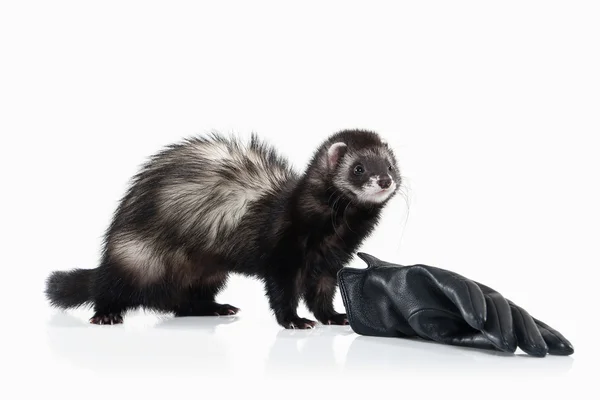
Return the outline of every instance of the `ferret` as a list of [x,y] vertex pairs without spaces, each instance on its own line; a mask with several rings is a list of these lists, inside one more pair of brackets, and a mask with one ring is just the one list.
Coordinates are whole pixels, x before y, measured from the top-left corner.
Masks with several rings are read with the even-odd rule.
[[253,134],[246,140],[215,133],[190,137],[164,147],[145,161],[130,181],[126,193],[121,199],[104,234],[99,265],[96,269],[78,269],[51,272],[46,281],[45,294],[51,305],[61,309],[93,305],[94,313],[89,321],[94,324],[120,324],[126,311],[139,308],[185,316],[233,315],[241,310],[233,305],[216,303],[215,297],[224,287],[231,273],[255,277],[263,282],[271,311],[278,324],[285,328],[312,329],[318,322],[298,316],[297,309],[300,299],[321,324],[348,325],[346,314],[337,312],[332,305],[337,286],[337,272],[351,261],[355,251],[377,226],[383,208],[395,195],[401,184],[401,177],[393,150],[377,133],[365,130],[342,130],[326,138],[316,150],[302,174],[295,172],[288,161],[270,144]]

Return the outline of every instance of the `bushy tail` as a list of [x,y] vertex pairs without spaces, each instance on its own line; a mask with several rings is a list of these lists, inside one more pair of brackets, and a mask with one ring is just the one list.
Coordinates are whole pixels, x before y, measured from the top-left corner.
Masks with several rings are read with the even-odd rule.
[[46,282],[46,288],[45,293],[47,298],[53,306],[63,309],[74,308],[92,302],[91,291],[91,286],[93,275],[97,269],[75,269],[71,271],[55,271],[51,273]]

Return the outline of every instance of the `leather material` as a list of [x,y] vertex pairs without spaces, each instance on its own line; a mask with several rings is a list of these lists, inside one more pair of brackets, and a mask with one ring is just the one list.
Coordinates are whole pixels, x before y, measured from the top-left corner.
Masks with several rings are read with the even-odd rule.
[[569,355],[575,352],[570,342],[557,331],[531,316],[528,312],[489,287],[447,270],[425,265],[404,266],[383,261],[365,253],[357,254],[367,265],[366,269],[342,268],[338,273],[338,280],[343,302],[346,309],[350,326],[356,333],[367,336],[396,337],[416,337],[445,344],[514,353],[518,347],[529,355],[540,357],[548,355]]

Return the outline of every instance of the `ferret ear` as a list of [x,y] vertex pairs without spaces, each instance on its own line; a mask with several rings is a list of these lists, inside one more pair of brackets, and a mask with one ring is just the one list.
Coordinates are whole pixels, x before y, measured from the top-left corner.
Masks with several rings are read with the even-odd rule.
[[327,153],[328,166],[331,168],[336,166],[341,157],[346,153],[347,149],[347,145],[342,142],[338,142],[331,145],[328,150]]

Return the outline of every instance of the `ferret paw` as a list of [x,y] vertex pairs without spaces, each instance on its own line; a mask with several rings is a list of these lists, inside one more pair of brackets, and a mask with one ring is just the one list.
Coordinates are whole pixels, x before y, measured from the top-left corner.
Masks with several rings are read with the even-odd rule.
[[316,326],[316,321],[314,321],[304,318],[296,318],[282,325],[287,329],[312,329]]
[[349,322],[347,318],[347,314],[335,314],[331,316],[322,320],[321,322],[326,325],[349,325]]
[[240,311],[240,309],[231,305],[227,304],[217,304],[217,306],[214,312],[214,315],[221,316],[235,315],[236,314]]
[[103,325],[114,325],[123,323],[123,317],[119,314],[110,313],[108,314],[102,314],[96,313],[90,320],[90,324]]

